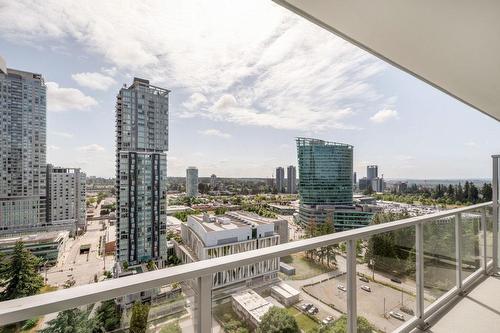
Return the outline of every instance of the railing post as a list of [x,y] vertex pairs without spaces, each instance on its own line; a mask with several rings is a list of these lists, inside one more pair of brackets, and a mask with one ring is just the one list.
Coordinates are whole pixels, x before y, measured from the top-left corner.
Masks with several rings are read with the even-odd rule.
[[462,289],[462,234],[462,227],[461,214],[457,213],[455,216],[455,235],[456,257],[456,261],[457,265],[456,270],[456,286],[461,293]]
[[195,333],[211,333],[212,329],[212,275],[206,275],[204,276],[198,277],[196,282],[197,288],[195,292],[195,296],[194,321]]
[[498,177],[499,169],[499,165],[498,160],[500,157],[500,155],[492,155],[493,162],[492,179],[492,192],[493,224],[493,238],[492,251],[493,273],[496,273],[498,270],[498,228],[499,216],[498,212],[499,206],[498,202],[499,186]]
[[347,283],[347,316],[348,322],[347,333],[357,333],[357,316],[356,285],[356,245],[355,240],[347,240],[347,256],[346,260],[347,270],[347,275],[346,279]]
[[416,229],[416,247],[416,313],[418,319],[419,317],[419,322],[418,326],[421,328],[425,328],[424,317],[424,311],[425,307],[424,298],[424,235],[423,231],[424,227],[422,222],[415,225]]
[[482,208],[484,209],[481,209],[481,224],[483,240],[483,263],[482,263],[484,271],[484,274],[487,274],[488,268],[487,246],[487,233],[486,212],[486,208]]

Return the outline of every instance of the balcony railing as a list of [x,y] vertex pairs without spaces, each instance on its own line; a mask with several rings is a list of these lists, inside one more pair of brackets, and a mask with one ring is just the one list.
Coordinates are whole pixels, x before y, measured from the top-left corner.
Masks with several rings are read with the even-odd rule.
[[[180,281],[195,280],[199,290],[195,293],[194,326],[196,331],[205,333],[212,331],[212,275],[218,272],[260,262],[265,260],[346,242],[346,287],[346,312],[349,332],[356,332],[358,307],[356,286],[357,280],[356,241],[366,240],[373,236],[393,232],[407,228],[414,228],[414,244],[405,244],[410,248],[414,248],[415,290],[415,314],[395,331],[400,332],[409,332],[418,327],[425,328],[427,319],[441,310],[452,300],[491,271],[497,271],[498,264],[498,156],[493,157],[493,201],[382,224],[368,226],[359,229],[335,233],[308,239],[304,239],[275,246],[154,271],[29,297],[7,301],[0,303],[0,325],[6,325],[35,317],[144,291]],[[426,281],[424,261],[429,254],[424,247],[424,228],[433,224],[452,223],[454,250],[452,255],[441,255],[455,270],[455,280],[452,287],[448,288],[429,304],[425,289]],[[476,265],[463,262],[464,251],[463,236],[464,221],[472,216],[479,221],[474,228],[477,237],[474,241],[474,255]],[[467,269],[469,275],[465,278],[465,267],[473,267],[473,271]]]

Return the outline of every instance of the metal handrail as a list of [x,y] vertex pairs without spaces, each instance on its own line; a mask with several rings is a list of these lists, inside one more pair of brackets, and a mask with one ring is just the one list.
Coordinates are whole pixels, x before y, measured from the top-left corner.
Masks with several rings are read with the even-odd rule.
[[274,258],[286,256],[295,253],[348,241],[353,241],[366,238],[370,236],[430,222],[442,218],[491,206],[493,202],[488,202],[469,206],[401,220],[361,228],[292,242],[269,247],[211,259],[139,274],[71,288],[18,299],[0,302],[0,325],[4,325],[17,322],[38,316],[68,309],[147,290],[171,283],[209,276],[217,272],[255,263]]

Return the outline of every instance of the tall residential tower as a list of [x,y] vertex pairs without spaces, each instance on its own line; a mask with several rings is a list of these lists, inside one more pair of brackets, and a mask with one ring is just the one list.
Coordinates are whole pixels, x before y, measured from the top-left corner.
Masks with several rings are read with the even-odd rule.
[[166,192],[168,133],[169,90],[150,85],[148,80],[134,78],[133,84],[129,87],[122,88],[118,93],[116,106],[116,145],[117,223],[117,247],[116,258],[118,262],[125,262],[132,264],[153,260],[161,261],[166,259]]
[[291,165],[287,167],[287,192],[291,194],[297,193],[295,192],[297,191],[296,184],[296,167]]
[[21,232],[30,232],[46,225],[46,113],[46,88],[42,76],[38,74],[7,68],[4,61],[0,56],[0,234],[7,234]]
[[278,193],[283,193],[285,188],[285,183],[284,178],[285,180],[285,175],[284,168],[282,167],[277,167],[276,170],[276,189]]
[[196,167],[192,166],[186,169],[186,195],[189,197],[197,197],[198,195],[198,170]]

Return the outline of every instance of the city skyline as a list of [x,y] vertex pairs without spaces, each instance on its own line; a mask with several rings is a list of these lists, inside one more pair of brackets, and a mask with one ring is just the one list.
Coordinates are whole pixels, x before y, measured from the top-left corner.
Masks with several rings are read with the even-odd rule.
[[[331,141],[345,142],[354,146],[354,170],[361,174],[368,164],[384,165],[386,178],[488,178],[490,155],[500,150],[500,144],[488,139],[500,134],[499,126],[490,119],[406,74],[399,71],[270,2],[242,3],[237,6],[204,6],[193,8],[187,3],[167,11],[169,6],[143,9],[129,6],[109,14],[105,4],[97,3],[87,8],[65,8],[69,21],[50,19],[57,14],[20,1],[15,6],[7,4],[0,15],[2,55],[10,67],[44,74],[48,87],[47,162],[85,169],[88,175],[112,177],[114,173],[114,155],[113,120],[115,91],[136,76],[149,78],[153,84],[172,88],[171,117],[171,148],[168,161],[169,176],[182,176],[187,166],[196,164],[203,176],[215,173],[221,177],[270,177],[274,166],[296,164],[293,137],[312,136]],[[136,34],[118,21],[120,17],[140,17],[138,25],[148,27],[148,21],[157,22],[155,14],[164,17],[162,28],[147,37]],[[104,21],[113,23],[112,37],[103,41],[98,37]],[[225,24],[214,26],[202,16],[207,10],[214,17]],[[27,24],[21,25],[13,19],[17,10],[22,10]],[[263,22],[255,33],[251,34],[256,16]],[[131,43],[139,45],[132,52],[126,47]],[[196,24],[186,18],[187,14],[194,15]],[[186,49],[196,50],[186,57]],[[143,19],[137,11],[147,12]],[[160,31],[174,31],[179,34],[164,33]]]

